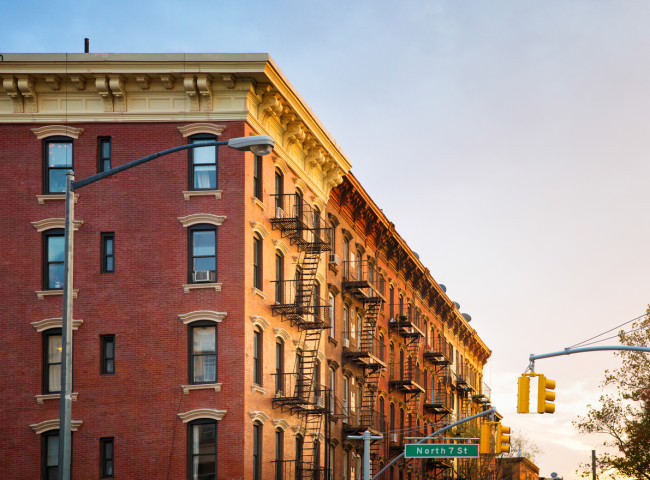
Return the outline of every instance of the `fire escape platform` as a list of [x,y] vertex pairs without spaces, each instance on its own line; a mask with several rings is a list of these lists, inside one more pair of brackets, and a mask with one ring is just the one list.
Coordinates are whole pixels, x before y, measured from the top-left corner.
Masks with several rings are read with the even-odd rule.
[[390,320],[389,324],[389,328],[394,331],[399,335],[406,338],[423,338],[424,334],[415,323],[410,320],[408,316],[398,315],[398,317]]
[[413,394],[415,395],[424,393],[425,389],[420,385],[414,381],[404,379],[406,380],[390,380],[389,385],[391,389],[400,391],[407,394]]
[[451,361],[444,353],[431,350],[427,351],[424,351],[423,356],[425,361],[427,361],[434,365],[443,366],[450,365]]

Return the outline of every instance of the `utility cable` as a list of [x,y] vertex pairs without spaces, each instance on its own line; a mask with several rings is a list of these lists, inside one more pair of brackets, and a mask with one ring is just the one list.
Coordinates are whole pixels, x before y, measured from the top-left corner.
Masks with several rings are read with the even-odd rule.
[[[634,322],[647,316],[649,314],[644,314],[632,319],[627,321],[619,325],[588,339],[566,348],[570,349],[575,348],[579,346],[583,346],[588,342],[617,329],[627,324]],[[598,340],[598,341],[587,344],[588,345],[616,337],[607,337],[609,338]]]

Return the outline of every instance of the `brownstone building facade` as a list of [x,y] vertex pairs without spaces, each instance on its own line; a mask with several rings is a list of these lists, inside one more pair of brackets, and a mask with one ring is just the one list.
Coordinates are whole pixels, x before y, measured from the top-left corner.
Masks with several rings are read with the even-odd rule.
[[[374,473],[402,450],[409,437],[421,437],[454,420],[483,410],[490,403],[482,372],[490,352],[468,321],[350,172],[351,162],[266,54],[122,55],[6,54],[0,65],[0,159],[12,167],[2,179],[4,225],[0,234],[4,334],[0,351],[5,373],[0,378],[5,441],[0,448],[1,469],[6,478],[54,478],[58,468],[63,231],[65,171],[73,169],[78,180],[180,144],[261,134],[275,138],[274,153],[261,157],[223,147],[202,147],[165,156],[82,189],[75,193],[73,424],[73,478],[274,479],[361,478],[362,444],[347,437],[368,430],[385,436],[371,447]],[[400,461],[384,478],[450,478],[462,468],[462,462]],[[476,436],[477,425],[470,425],[457,435]]]

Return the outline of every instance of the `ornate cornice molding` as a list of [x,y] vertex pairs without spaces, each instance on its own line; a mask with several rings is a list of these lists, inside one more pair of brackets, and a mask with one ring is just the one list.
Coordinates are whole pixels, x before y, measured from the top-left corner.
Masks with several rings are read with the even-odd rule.
[[218,421],[222,419],[228,411],[224,410],[205,408],[200,409],[196,409],[178,414],[178,417],[185,423],[191,422],[191,421],[199,419],[210,419]]
[[184,324],[188,324],[197,321],[212,321],[218,323],[222,322],[225,317],[227,316],[227,312],[219,312],[207,310],[201,310],[197,311],[194,311],[183,314],[179,314],[178,317]]
[[52,136],[62,136],[69,137],[77,140],[84,130],[83,128],[77,128],[65,125],[49,125],[40,127],[31,129],[37,139],[41,139],[46,138]]
[[[38,221],[30,222],[38,232],[41,232],[52,229],[65,229],[65,218],[49,218]],[[85,223],[81,220],[73,220],[73,230],[78,230]]]
[[226,220],[226,216],[221,215],[217,215],[205,213],[201,213],[197,214],[193,214],[183,217],[178,217],[179,222],[185,227],[189,227],[198,224],[211,224],[219,226]]
[[202,133],[211,134],[217,136],[221,135],[225,130],[227,128],[226,125],[219,125],[212,123],[194,123],[186,125],[177,127],[179,131],[183,137],[188,137],[197,134]]

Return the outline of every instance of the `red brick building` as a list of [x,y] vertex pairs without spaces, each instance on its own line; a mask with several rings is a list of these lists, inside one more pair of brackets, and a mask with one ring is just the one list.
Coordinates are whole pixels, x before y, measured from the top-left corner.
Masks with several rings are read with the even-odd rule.
[[[0,447],[0,469],[6,478],[53,478],[57,470],[61,356],[62,263],[65,171],[73,168],[77,180],[162,150],[192,142],[264,134],[276,139],[273,154],[261,157],[223,147],[205,147],[174,153],[78,190],[75,205],[73,436],[73,478],[143,479],[152,477],[200,479],[361,478],[361,444],[346,437],[368,429],[386,436],[372,448],[374,472],[402,449],[405,436],[421,436],[458,417],[481,411],[490,402],[481,371],[491,353],[454,304],[350,172],[350,161],[266,54],[171,54],[167,55],[5,54],[0,66],[0,159],[12,166],[2,178],[4,224],[0,232],[3,321],[6,330],[0,342],[2,413],[6,441]],[[392,478],[451,478],[455,463],[402,461],[391,473]]]

